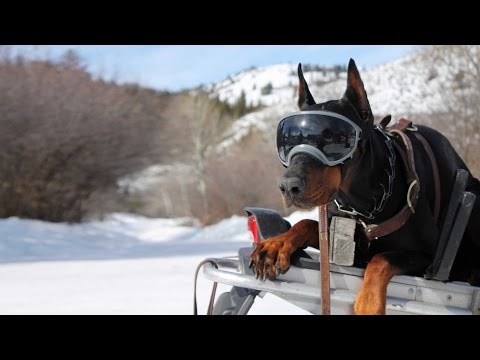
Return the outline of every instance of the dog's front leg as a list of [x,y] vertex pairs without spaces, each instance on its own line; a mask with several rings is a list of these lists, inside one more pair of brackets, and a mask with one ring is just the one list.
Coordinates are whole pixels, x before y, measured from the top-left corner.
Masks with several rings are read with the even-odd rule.
[[375,255],[368,264],[364,276],[364,280],[360,291],[356,299],[354,307],[354,313],[360,315],[378,315],[385,314],[386,308],[387,285],[393,276],[403,274],[423,272],[427,266],[431,263],[431,258],[420,252],[398,251],[396,252],[387,252]]
[[367,266],[364,276],[363,284],[355,302],[354,311],[355,315],[385,315],[387,286],[391,278],[399,272],[398,268],[390,264],[387,257],[383,254],[377,254],[372,259]]
[[251,264],[257,277],[273,279],[280,273],[284,273],[290,268],[290,257],[293,252],[299,248],[307,246],[312,246],[318,248],[318,222],[313,220],[302,220],[293,226],[290,230],[283,234],[265,241],[257,245],[256,249],[251,256],[252,259]]

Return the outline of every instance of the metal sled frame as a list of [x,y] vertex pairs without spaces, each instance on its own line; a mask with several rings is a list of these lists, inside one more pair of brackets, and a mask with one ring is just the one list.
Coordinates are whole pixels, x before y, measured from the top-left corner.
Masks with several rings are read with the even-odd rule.
[[[252,271],[248,269],[252,248],[243,248],[239,250],[238,259],[215,259],[220,267],[216,269],[212,264],[206,264],[203,269],[205,277],[210,280],[233,286],[232,291],[221,294],[216,301],[213,313],[219,315],[247,315],[257,296],[263,297],[267,291],[314,314],[320,314],[320,301],[318,252],[312,251],[305,251],[309,258],[301,257],[296,259],[287,273],[279,276],[275,281],[256,279]],[[480,288],[461,282],[443,283],[438,281],[408,276],[395,276],[389,284],[387,291],[387,314],[441,314],[464,315],[480,314]],[[356,295],[360,289],[363,279],[364,270],[352,267],[341,267],[332,264],[330,273],[331,289],[331,314],[353,314],[353,307]]]

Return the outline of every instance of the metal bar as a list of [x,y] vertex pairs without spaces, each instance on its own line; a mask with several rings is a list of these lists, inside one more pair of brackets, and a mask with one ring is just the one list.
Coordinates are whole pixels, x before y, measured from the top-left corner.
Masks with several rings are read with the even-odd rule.
[[435,255],[432,265],[427,269],[426,276],[427,278],[440,280],[438,277],[438,272],[442,263],[442,262],[450,235],[456,218],[457,209],[463,198],[468,178],[468,172],[463,169],[458,169],[455,176],[455,180],[447,210],[447,212],[444,220],[444,224],[441,230],[440,236]]
[[435,277],[437,280],[446,281],[449,279],[451,269],[453,265],[460,244],[471,214],[476,197],[473,193],[465,192],[463,198],[462,202],[457,214],[444,254]]
[[[265,281],[257,280],[254,276],[215,269],[213,265],[206,263],[203,268],[206,278],[225,284],[261,290],[281,297],[292,303],[299,300],[305,303],[312,303],[312,313],[319,313],[320,293],[317,282],[314,286],[310,286],[297,282],[276,280],[274,281],[267,280]],[[449,306],[444,303],[437,304],[414,300],[415,297],[414,288],[410,298],[406,298],[401,294],[406,291],[390,291],[390,289],[395,290],[396,285],[401,286],[401,284],[390,284],[387,294],[387,313],[393,312],[400,313],[423,314],[472,314],[472,310],[455,306]],[[335,282],[333,282],[333,287],[330,292],[332,309],[337,313],[352,313],[354,300],[358,290],[356,286],[350,290],[335,288]],[[338,281],[338,285],[342,284],[347,285],[346,280],[357,277],[352,275],[344,275],[332,273],[333,276],[345,276],[344,280]],[[247,300],[246,305],[242,305],[238,313],[243,313],[242,307],[249,305]],[[315,273],[315,277],[319,276]],[[361,281],[361,277],[357,280]]]
[[252,294],[247,296],[243,304],[239,310],[237,314],[238,315],[247,315],[254,302],[256,295],[252,295]]
[[208,263],[203,266],[204,274],[209,280],[229,285],[240,287],[253,289],[270,292],[283,292],[292,295],[297,295],[301,297],[315,298],[319,299],[320,293],[319,288],[310,286],[300,283],[293,283],[278,281],[265,280],[255,279],[254,276],[231,272],[215,269],[213,265]]

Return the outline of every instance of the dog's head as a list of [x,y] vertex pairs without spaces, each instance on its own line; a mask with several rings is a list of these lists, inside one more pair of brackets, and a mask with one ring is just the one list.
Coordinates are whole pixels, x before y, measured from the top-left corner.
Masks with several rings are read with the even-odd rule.
[[373,129],[373,117],[365,89],[355,62],[351,59],[348,66],[347,85],[346,91],[341,99],[328,101],[324,103],[316,104],[305,80],[300,63],[298,69],[299,84],[298,89],[298,105],[301,111],[327,111],[335,113],[347,118],[357,125],[361,130],[361,137],[352,157],[337,165],[329,166],[309,155],[301,152],[292,156],[288,165],[288,169],[282,178],[279,185],[286,206],[294,206],[306,209],[325,204],[333,200],[335,194],[340,190],[347,192],[356,168],[360,165],[360,160],[365,154],[367,150],[367,141]]

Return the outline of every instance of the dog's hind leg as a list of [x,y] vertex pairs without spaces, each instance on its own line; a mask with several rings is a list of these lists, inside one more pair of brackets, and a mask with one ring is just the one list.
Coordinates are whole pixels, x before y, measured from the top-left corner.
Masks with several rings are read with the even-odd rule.
[[353,312],[357,315],[381,315],[385,314],[386,308],[387,285],[393,276],[412,272],[416,272],[428,266],[431,260],[421,253],[413,252],[387,252],[375,255],[368,264],[365,272],[364,279],[361,289],[356,299]]

